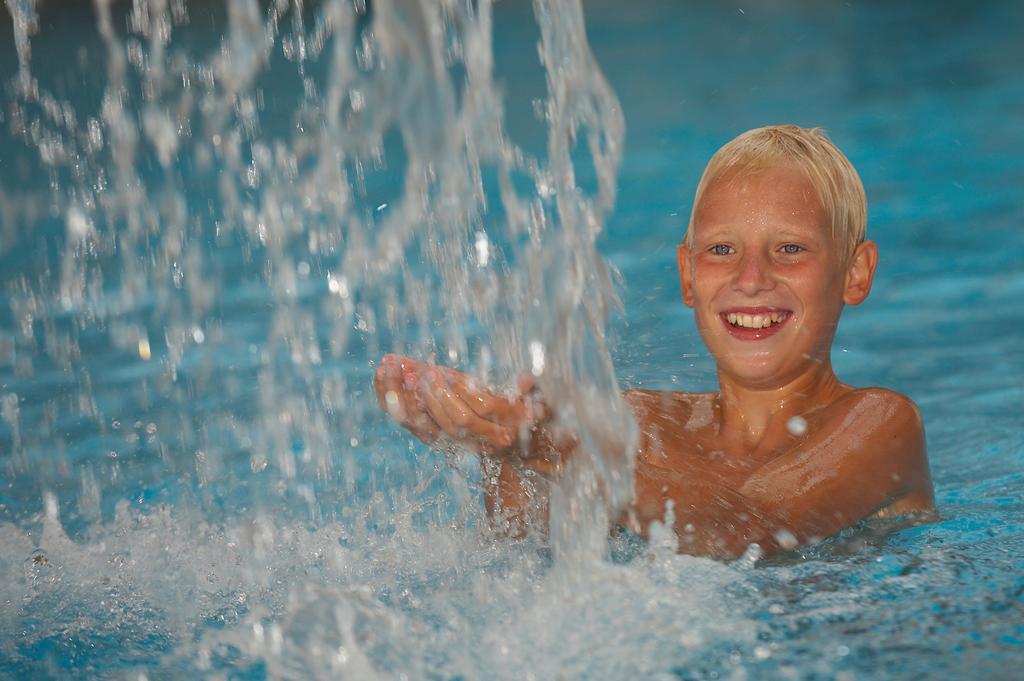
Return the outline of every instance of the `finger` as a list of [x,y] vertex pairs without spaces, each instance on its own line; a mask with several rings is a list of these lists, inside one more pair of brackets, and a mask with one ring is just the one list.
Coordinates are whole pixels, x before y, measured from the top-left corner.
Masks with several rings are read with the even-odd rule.
[[526,395],[533,392],[537,389],[536,380],[532,375],[527,374],[525,375],[520,375],[517,381],[517,387],[521,395]]
[[375,369],[373,384],[378,403],[381,409],[386,409],[385,405],[383,381],[387,370],[383,363]]
[[436,401],[436,405],[443,411],[447,421],[451,423],[455,430],[449,432],[458,438],[475,440],[477,444],[488,449],[501,449],[510,446],[514,441],[514,432],[510,429],[480,417],[452,390],[440,372],[432,372],[428,377],[430,394]]
[[396,356],[396,363],[405,378],[417,377],[425,372],[429,367],[428,365],[411,357],[403,356]]
[[530,422],[534,426],[536,426],[550,423],[554,418],[554,413],[544,400],[529,395],[525,401],[526,409]]
[[520,460],[523,466],[550,480],[557,480],[561,475],[563,467],[561,461],[543,458],[531,458]]
[[441,435],[441,430],[434,420],[424,413],[420,413],[412,421],[405,426],[414,436],[429,445],[433,445]]
[[397,421],[401,421],[405,414],[401,399],[401,390],[400,380],[393,364],[383,360],[375,373],[375,389],[380,407]]
[[398,358],[394,358],[387,366],[382,383],[384,403],[385,408],[393,418],[403,426],[422,429],[429,431],[435,430],[431,420],[424,410],[422,405],[413,388],[407,385],[407,381],[403,374],[402,364]]
[[395,355],[386,354],[381,359],[374,373],[374,385],[380,402],[382,407],[384,406],[384,382],[387,376],[393,372],[397,364],[394,360]]
[[415,395],[406,384],[402,369],[402,358],[395,355],[386,355],[375,373],[375,388],[380,405],[394,420],[407,429],[417,438],[429,444],[433,444],[440,434],[440,428],[426,412]]
[[472,379],[464,375],[455,373],[455,375],[447,374],[449,390],[468,406],[477,417],[505,427],[518,428],[526,420],[526,411],[525,404],[520,400],[513,400],[494,394],[487,390],[478,387]]
[[430,376],[426,375],[421,378],[418,386],[417,395],[421,400],[426,412],[443,432],[454,437],[459,437],[458,429],[441,404],[441,400],[436,391]]
[[415,387],[408,387],[408,381],[403,381],[403,388],[404,406],[408,414],[406,427],[413,431],[421,439],[431,444],[439,437],[442,431],[442,427],[432,416],[424,400]]
[[421,393],[422,383],[425,379],[435,368],[430,365],[408,357],[403,357],[400,364],[404,387],[413,400],[415,399],[420,408],[425,408]]

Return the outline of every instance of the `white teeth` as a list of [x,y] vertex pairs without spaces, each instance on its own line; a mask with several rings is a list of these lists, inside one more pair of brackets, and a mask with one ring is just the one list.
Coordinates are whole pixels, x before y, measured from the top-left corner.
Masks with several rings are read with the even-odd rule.
[[787,314],[783,312],[772,312],[765,314],[759,314],[755,315],[735,313],[726,313],[726,319],[730,324],[740,327],[758,329],[767,328],[782,321],[786,318]]

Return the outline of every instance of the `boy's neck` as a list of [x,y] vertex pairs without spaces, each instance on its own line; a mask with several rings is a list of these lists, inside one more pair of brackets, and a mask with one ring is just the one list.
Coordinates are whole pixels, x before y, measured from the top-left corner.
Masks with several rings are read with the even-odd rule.
[[720,390],[717,398],[720,420],[720,434],[727,439],[739,441],[747,448],[753,448],[760,444],[769,432],[784,428],[789,419],[806,414],[830,403],[847,388],[837,378],[833,372],[830,363],[826,361],[810,371],[781,386],[769,388],[750,387],[735,381],[724,375],[719,375]]

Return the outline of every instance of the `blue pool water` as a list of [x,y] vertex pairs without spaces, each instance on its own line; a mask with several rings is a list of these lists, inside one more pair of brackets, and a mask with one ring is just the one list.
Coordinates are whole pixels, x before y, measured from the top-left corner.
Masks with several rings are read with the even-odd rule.
[[[72,175],[46,171],[14,126],[13,88],[0,120],[0,482],[0,678],[348,678],[819,679],[1018,678],[1024,655],[1024,213],[1019,189],[1024,183],[1024,5],[1007,2],[885,3],[586,3],[587,33],[598,61],[621,102],[627,128],[617,199],[597,247],[621,274],[623,312],[613,314],[608,332],[620,385],[670,390],[713,389],[713,366],[678,295],[674,256],[701,168],[715,148],[745,129],[777,121],[823,126],[857,166],[869,195],[869,234],[882,250],[874,291],[863,306],[846,310],[832,356],[839,377],[853,385],[883,385],[909,394],[922,409],[941,520],[914,528],[862,527],[784,560],[722,564],[619,538],[610,559],[567,566],[533,543],[494,542],[483,536],[474,462],[432,454],[385,421],[371,397],[372,362],[385,350],[421,350],[416,335],[386,332],[382,305],[347,320],[348,345],[332,354],[329,341],[341,333],[323,260],[308,256],[308,237],[324,225],[305,221],[293,242],[298,293],[285,302],[267,292],[266,273],[239,232],[169,255],[165,222],[148,227],[138,253],[160,259],[131,308],[91,304],[92,316],[54,311],[66,251],[66,211],[48,212],[49,191],[74,185]],[[107,73],[91,7],[47,11],[33,44],[33,71],[43,84],[85,111],[96,111]],[[495,9],[495,57],[510,133],[527,149],[544,149],[533,101],[544,96],[544,76],[535,63],[536,28],[527,7],[501,2]],[[266,81],[260,129],[268,136],[290,129],[301,83],[293,70]],[[195,212],[218,178],[187,159],[173,176]],[[224,13],[193,10],[190,49],[214,50],[224,27]],[[388,203],[400,178],[393,163],[368,174],[365,202],[373,210]],[[0,23],[0,80],[11,83],[18,69],[10,19]],[[155,157],[140,171],[154,206],[168,200]],[[103,287],[128,282],[131,258],[119,253],[104,270]],[[319,362],[288,362],[314,345],[324,353]],[[583,168],[580,186],[596,182]]]

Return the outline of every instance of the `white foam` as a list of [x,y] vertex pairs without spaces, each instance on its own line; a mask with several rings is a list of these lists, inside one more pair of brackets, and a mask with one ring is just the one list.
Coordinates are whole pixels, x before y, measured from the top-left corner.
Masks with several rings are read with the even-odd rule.
[[394,678],[459,677],[467,679],[583,677],[597,679],[652,675],[697,661],[707,645],[752,644],[757,629],[727,590],[744,580],[742,569],[657,549],[625,565],[596,562],[553,567],[528,544],[491,540],[456,522],[417,527],[412,512],[398,513],[391,533],[371,532],[335,523],[313,529],[263,516],[216,527],[186,508],[163,507],[140,514],[121,504],[114,522],[94,527],[86,541],[69,540],[55,515],[40,517],[34,528],[0,524],[0,602],[18,604],[0,614],[0,641],[20,641],[17,649],[5,643],[5,653],[15,660],[57,638],[68,644],[89,644],[117,659],[151,660],[161,652],[163,665],[214,672],[230,658],[235,669],[262,662],[272,678]]

